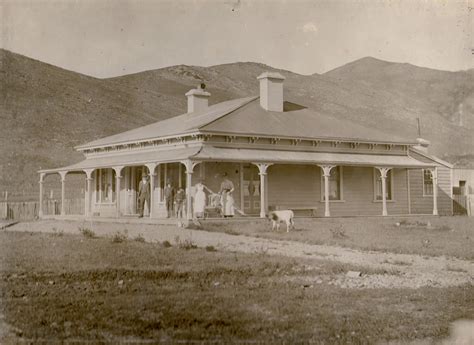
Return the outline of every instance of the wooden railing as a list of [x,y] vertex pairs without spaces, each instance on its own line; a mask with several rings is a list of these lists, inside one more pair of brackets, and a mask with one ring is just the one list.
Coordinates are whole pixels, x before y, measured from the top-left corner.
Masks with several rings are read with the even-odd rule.
[[[23,220],[30,220],[38,218],[39,212],[39,201],[0,201],[0,219]],[[65,214],[68,215],[84,214],[85,208],[84,199],[79,198],[77,199],[65,199]],[[43,215],[60,215],[61,211],[61,201],[53,199],[43,200]]]

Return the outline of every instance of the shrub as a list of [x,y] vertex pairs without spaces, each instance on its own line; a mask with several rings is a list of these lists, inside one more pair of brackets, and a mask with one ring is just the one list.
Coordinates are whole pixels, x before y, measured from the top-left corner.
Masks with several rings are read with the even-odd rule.
[[53,236],[62,237],[64,235],[64,231],[63,230],[59,230],[55,227],[52,228],[53,234]]
[[442,231],[453,231],[453,228],[449,227],[451,226],[446,225],[442,225],[437,227],[436,226],[435,230]]
[[79,231],[84,237],[89,238],[95,238],[97,237],[94,231],[86,227],[79,227]]
[[223,231],[227,234],[236,236],[241,234],[239,232],[232,229],[226,229]]
[[135,241],[143,243],[145,242],[145,239],[142,234],[138,234],[134,239]]
[[166,240],[162,242],[163,247],[167,248],[172,247],[171,243],[168,241]]
[[342,239],[342,238],[346,238],[347,236],[345,232],[346,232],[342,225],[340,225],[337,227],[331,228],[330,231],[332,235],[333,238]]
[[113,243],[121,243],[127,240],[128,238],[127,232],[125,229],[124,233],[122,233],[119,231],[118,231],[113,235],[112,240]]
[[217,250],[214,246],[210,245],[209,245],[205,247],[205,250],[209,252],[216,252]]
[[385,259],[382,263],[386,263],[388,264],[402,266],[409,266],[413,264],[410,262],[405,261],[401,260],[389,260]]
[[448,265],[446,268],[447,271],[455,272],[468,273],[468,271],[467,270],[463,268],[455,267]]
[[179,236],[176,236],[175,239],[176,245],[177,243],[178,248],[188,250],[197,248],[197,245],[196,245],[189,239],[182,241]]
[[432,242],[428,239],[424,240],[422,240],[422,247],[425,248],[429,248],[431,246]]

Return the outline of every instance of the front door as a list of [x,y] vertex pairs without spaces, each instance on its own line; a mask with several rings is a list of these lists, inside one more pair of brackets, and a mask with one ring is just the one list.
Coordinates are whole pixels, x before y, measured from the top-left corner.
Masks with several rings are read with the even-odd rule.
[[260,178],[258,173],[258,169],[255,165],[251,164],[245,164],[243,167],[243,184],[244,206],[244,212],[247,214],[259,214],[260,210]]

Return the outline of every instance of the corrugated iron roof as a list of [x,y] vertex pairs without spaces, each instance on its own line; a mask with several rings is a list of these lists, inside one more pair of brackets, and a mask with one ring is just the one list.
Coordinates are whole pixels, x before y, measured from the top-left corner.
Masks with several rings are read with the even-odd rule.
[[258,97],[248,97],[215,104],[204,111],[180,115],[172,118],[114,135],[99,139],[76,147],[82,149],[135,142],[195,132],[224,133],[246,135],[286,137],[312,139],[349,140],[353,141],[416,144],[415,140],[389,134],[328,115],[285,101],[285,111],[281,112],[268,111],[262,108],[258,101]]
[[260,106],[258,101],[253,101],[225,116],[217,119],[213,122],[201,127],[202,131],[227,133],[232,134],[239,134],[301,138],[345,140],[349,139],[354,141],[371,142],[398,143],[405,143],[414,144],[415,140],[392,135],[373,129],[369,128],[344,120],[340,120],[334,117],[306,108],[297,105],[286,103],[286,109],[295,109],[281,112],[267,111]]
[[256,97],[248,97],[219,103],[211,106],[204,111],[183,114],[181,115],[121,133],[102,138],[76,147],[79,149],[104,146],[115,144],[125,143],[152,139],[180,134],[183,134],[195,131],[201,127],[212,122],[221,117],[256,99]]

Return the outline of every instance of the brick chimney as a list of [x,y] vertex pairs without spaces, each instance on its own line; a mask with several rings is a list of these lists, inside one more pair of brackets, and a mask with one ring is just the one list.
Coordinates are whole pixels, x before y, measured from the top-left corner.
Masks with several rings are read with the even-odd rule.
[[187,113],[191,113],[195,112],[202,111],[208,108],[208,100],[211,95],[209,92],[205,91],[205,86],[204,82],[195,89],[190,90],[185,94],[188,100],[187,107]]
[[283,112],[283,82],[285,78],[281,74],[274,72],[265,72],[256,78],[260,81],[260,103],[261,107],[268,111],[272,111]]

